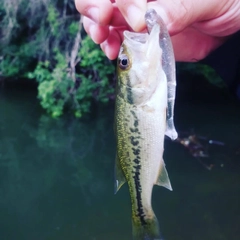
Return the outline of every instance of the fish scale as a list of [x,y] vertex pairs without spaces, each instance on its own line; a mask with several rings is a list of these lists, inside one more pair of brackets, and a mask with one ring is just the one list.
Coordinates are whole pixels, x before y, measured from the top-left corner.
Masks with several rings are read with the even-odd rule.
[[[132,209],[133,221],[138,225],[147,225],[148,219],[155,219],[155,216],[152,210],[151,203],[152,188],[157,178],[158,170],[160,166],[163,149],[161,149],[161,142],[163,142],[165,126],[161,128],[157,126],[158,131],[156,133],[156,124],[155,118],[159,118],[159,122],[163,122],[166,117],[165,114],[157,116],[156,114],[149,112],[155,116],[145,115],[149,114],[146,110],[146,105],[141,106],[140,108],[125,101],[122,97],[117,96],[116,103],[116,125],[119,125],[116,129],[116,134],[118,137],[118,155],[119,161],[127,182],[128,182],[132,205]],[[163,139],[159,138],[160,132]]]

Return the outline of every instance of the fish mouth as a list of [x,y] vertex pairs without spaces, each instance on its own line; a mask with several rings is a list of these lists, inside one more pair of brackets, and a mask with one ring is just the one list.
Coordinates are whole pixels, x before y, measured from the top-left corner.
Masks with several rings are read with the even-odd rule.
[[124,34],[124,42],[127,47],[134,50],[135,51],[147,51],[145,50],[149,47],[147,46],[153,46],[149,48],[154,48],[156,49],[158,45],[159,47],[159,43],[158,39],[159,39],[160,28],[158,24],[155,24],[152,28],[150,33],[139,33],[127,31],[124,31],[123,36]]
[[134,44],[138,43],[141,44],[145,44],[147,41],[149,37],[149,34],[147,33],[139,33],[127,31],[124,31],[124,36],[126,41],[127,40],[129,44]]

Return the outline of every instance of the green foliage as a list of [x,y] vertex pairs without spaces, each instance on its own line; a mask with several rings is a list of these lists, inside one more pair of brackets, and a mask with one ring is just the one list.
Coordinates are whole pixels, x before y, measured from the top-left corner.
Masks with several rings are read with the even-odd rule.
[[98,101],[103,102],[107,102],[109,98],[108,99],[108,95],[112,94],[114,92],[113,87],[110,86],[109,79],[110,76],[113,77],[114,70],[114,66],[107,60],[103,52],[98,48],[96,46],[92,40],[87,36],[82,42],[82,46],[80,49],[79,54],[80,60],[81,58],[80,64],[81,68],[87,70],[87,75],[85,71],[79,75],[82,80],[89,81],[89,79],[93,79],[95,83],[95,88],[93,89],[98,91],[96,92],[95,90],[95,97]]
[[225,83],[217,73],[214,69],[207,65],[199,63],[178,63],[178,67],[179,71],[186,71],[190,72],[194,74],[202,75],[212,84],[220,88],[222,88],[226,87],[226,85]]
[[54,65],[47,61],[43,62],[39,62],[33,73],[32,71],[27,77],[36,79],[39,83],[38,90],[38,95],[41,105],[53,117],[58,117],[62,115],[65,109],[71,109],[76,117],[81,117],[90,111],[91,103],[93,99],[103,103],[107,102],[109,99],[109,95],[113,93],[113,88],[110,84],[109,77],[114,72],[114,68],[110,61],[107,65],[107,61],[103,53],[96,46],[88,36],[82,41],[82,45],[79,52],[80,61],[79,65],[80,67],[80,73],[76,74],[76,82],[71,78],[65,56],[60,53],[58,49],[54,49],[55,58]]
[[72,36],[75,36],[79,29],[79,24],[77,22],[73,22],[69,25],[68,29],[68,33]]
[[37,80],[39,84],[38,89],[38,97],[40,98],[40,102],[43,108],[54,117],[59,117],[62,113],[64,109],[65,102],[67,102],[69,97],[67,90],[72,87],[73,83],[68,77],[66,72],[67,66],[65,59],[57,49],[54,50],[55,56],[56,65],[52,67],[49,61],[39,62],[37,66],[33,72],[29,73],[28,77],[33,78]]
[[0,7],[0,16],[2,23],[0,30],[0,38],[1,42],[0,47],[0,77],[9,78],[14,78],[23,77],[32,79],[38,81],[38,96],[41,106],[53,117],[60,117],[65,111],[72,112],[76,117],[80,117],[90,111],[92,101],[105,102],[109,101],[109,97],[113,92],[113,87],[109,79],[113,79],[114,68],[101,51],[88,37],[83,37],[82,26],[79,13],[76,11],[74,2],[70,1],[46,0],[35,1],[31,0],[16,0],[14,5],[9,3],[8,0],[3,0],[3,4]]
[[51,28],[51,31],[52,35],[56,37],[59,34],[61,34],[57,31],[59,30],[59,26],[60,22],[58,20],[59,16],[59,12],[58,11],[57,12],[55,8],[52,4],[50,5],[49,5],[47,10],[48,12],[47,20]]

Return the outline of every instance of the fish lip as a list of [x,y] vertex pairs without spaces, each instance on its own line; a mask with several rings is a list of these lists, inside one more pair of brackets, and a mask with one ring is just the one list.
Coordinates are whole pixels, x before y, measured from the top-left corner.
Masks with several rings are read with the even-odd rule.
[[151,40],[155,37],[156,33],[158,36],[160,31],[158,24],[154,24],[151,29],[150,33],[138,33],[134,32],[126,31],[123,32],[124,37],[124,41],[128,46],[129,47],[134,49],[138,49],[141,45],[148,45],[154,40]]
[[130,44],[134,46],[134,45],[139,44],[144,44],[148,41],[149,35],[148,33],[139,33],[127,31],[124,31],[123,34],[126,41]]

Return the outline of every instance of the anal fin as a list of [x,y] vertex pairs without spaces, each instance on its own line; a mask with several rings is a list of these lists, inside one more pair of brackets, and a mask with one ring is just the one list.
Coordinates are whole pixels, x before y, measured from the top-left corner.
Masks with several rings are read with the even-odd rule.
[[168,175],[165,165],[164,161],[162,159],[162,165],[160,167],[157,179],[155,183],[156,185],[165,187],[166,188],[172,191],[172,187]]
[[120,162],[118,158],[118,156],[116,156],[115,165],[115,180],[114,193],[116,194],[117,192],[126,181],[126,179],[124,175],[123,171],[121,167]]

